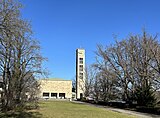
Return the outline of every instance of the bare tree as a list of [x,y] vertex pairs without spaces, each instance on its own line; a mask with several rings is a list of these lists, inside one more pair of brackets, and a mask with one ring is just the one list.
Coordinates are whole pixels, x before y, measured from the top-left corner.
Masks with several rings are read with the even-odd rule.
[[[103,46],[99,45],[98,46],[98,50],[96,54],[102,62],[101,63],[97,62],[97,66],[101,71],[101,72],[105,73],[109,72],[106,68],[106,67],[110,67],[110,73],[105,77],[103,74],[102,83],[106,82],[107,78],[116,78],[113,80],[116,80],[116,85],[122,93],[122,99],[126,101],[131,101],[136,100],[139,104],[144,105],[154,101],[154,96],[152,93],[153,89],[154,89],[158,88],[159,78],[159,52],[158,52],[160,49],[159,44],[156,39],[158,37],[154,37],[149,35],[144,31],[142,36],[140,35],[130,36],[126,39],[119,42],[117,40],[114,45],[104,48]],[[143,97],[145,97],[146,101],[142,101]],[[142,98],[142,95],[138,95],[139,93],[144,94]],[[147,96],[150,96],[147,102]]]
[[84,94],[84,97],[89,97],[93,96],[93,93],[94,89],[93,91],[94,87],[93,89],[96,74],[96,70],[91,66],[87,66],[89,67],[83,68],[84,72],[83,70],[84,74],[83,72],[84,75],[83,80],[81,76],[79,76],[79,84],[80,90],[82,90]]
[[[124,100],[127,100],[128,96],[128,85],[130,81],[129,82],[127,70],[128,68],[127,69],[128,64],[127,66],[128,59],[127,61],[128,56],[125,52],[125,50],[120,46],[125,44],[122,44],[126,42],[123,42],[120,44],[117,42],[115,46],[112,46],[104,50],[102,46],[98,46],[98,50],[97,55],[101,57],[104,61],[104,63],[108,63],[107,66],[112,68],[111,69],[111,71],[115,74],[111,74],[115,76],[116,76],[117,80],[117,85],[122,89],[123,93]],[[105,68],[101,66],[103,68],[101,68],[105,73],[106,69]]]
[[100,92],[100,94],[99,98],[103,101],[107,101],[115,99],[117,99],[119,91],[117,87],[117,83],[118,84],[116,76],[115,76],[113,71],[112,73],[112,68],[109,67],[109,63],[105,63],[107,62],[104,60],[98,61],[97,59],[97,63],[94,64],[94,68],[98,69],[97,76],[97,80],[100,90],[99,94]]
[[94,89],[93,86],[94,88],[94,83],[96,74],[96,70],[91,66],[90,67],[86,67],[85,70],[85,94],[84,92],[86,98],[87,97],[93,97],[93,93]]
[[23,20],[20,16],[20,9],[22,5],[19,3],[12,0],[4,0],[0,1],[0,55],[1,59],[0,60],[0,76],[2,77],[3,81],[3,92],[1,100],[2,104],[2,110],[4,111],[23,106],[27,100],[26,95],[28,92],[32,97],[33,95],[33,90],[37,90],[35,89],[38,88],[37,80],[33,78],[38,77],[38,74],[39,75],[43,74],[42,63],[44,59],[40,54],[40,46],[38,42],[32,38],[32,33],[30,23],[25,20]]

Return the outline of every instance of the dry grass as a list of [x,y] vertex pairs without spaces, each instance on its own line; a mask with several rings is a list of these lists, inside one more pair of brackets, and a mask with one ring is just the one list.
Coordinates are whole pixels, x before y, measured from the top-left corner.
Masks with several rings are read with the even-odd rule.
[[96,107],[83,104],[80,104],[67,101],[42,101],[38,104],[40,105],[39,109],[35,110],[26,111],[20,112],[14,112],[0,113],[0,118],[136,118],[133,116],[129,115],[120,113],[107,110],[104,108],[98,108]]
[[40,102],[40,109],[38,111],[41,115],[42,113],[43,118],[134,118],[134,116],[124,114],[111,111],[109,111],[103,108],[99,108],[92,106],[81,104],[71,102],[63,101],[42,101],[44,102]]

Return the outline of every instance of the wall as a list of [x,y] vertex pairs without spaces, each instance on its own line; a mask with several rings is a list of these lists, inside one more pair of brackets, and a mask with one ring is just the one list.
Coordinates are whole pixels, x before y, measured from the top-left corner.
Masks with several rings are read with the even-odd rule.
[[72,98],[72,81],[70,80],[49,80],[45,79],[47,80],[39,80],[40,84],[41,84],[40,89],[41,93],[40,91],[40,97],[43,98],[43,92],[49,92],[50,94],[49,98],[50,97],[51,99],[51,93],[58,93],[58,97],[59,95],[59,93],[65,93],[65,97],[68,98]]

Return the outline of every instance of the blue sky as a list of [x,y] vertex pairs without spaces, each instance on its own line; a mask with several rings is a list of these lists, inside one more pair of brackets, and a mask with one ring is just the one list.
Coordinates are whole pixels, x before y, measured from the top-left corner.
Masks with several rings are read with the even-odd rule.
[[75,52],[77,48],[84,48],[86,51],[86,64],[89,65],[95,62],[95,53],[97,44],[109,45],[114,43],[113,35],[117,35],[119,40],[126,38],[130,34],[140,34],[143,28],[145,28],[147,32],[154,35],[160,32],[160,0],[19,0],[23,3],[24,7],[22,10],[22,17],[26,19],[31,21],[32,27],[34,33],[34,37],[40,41],[42,48],[42,55],[48,58],[48,62],[45,62],[44,65],[48,69],[51,74],[49,76],[50,78],[54,78],[73,79],[75,76]]

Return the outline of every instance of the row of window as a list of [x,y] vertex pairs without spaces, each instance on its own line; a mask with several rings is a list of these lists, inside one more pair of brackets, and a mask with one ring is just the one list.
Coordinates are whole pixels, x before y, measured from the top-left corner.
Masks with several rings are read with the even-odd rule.
[[[81,79],[83,79],[83,67],[84,69],[83,65],[79,65],[79,72],[80,70],[79,77]],[[79,58],[79,63],[82,64],[83,64],[83,58]]]
[[[58,93],[55,93],[43,92],[43,97],[49,97],[51,93],[51,97],[53,97],[57,98],[58,97]],[[62,98],[62,97],[65,98],[65,93],[59,93],[59,97]]]

